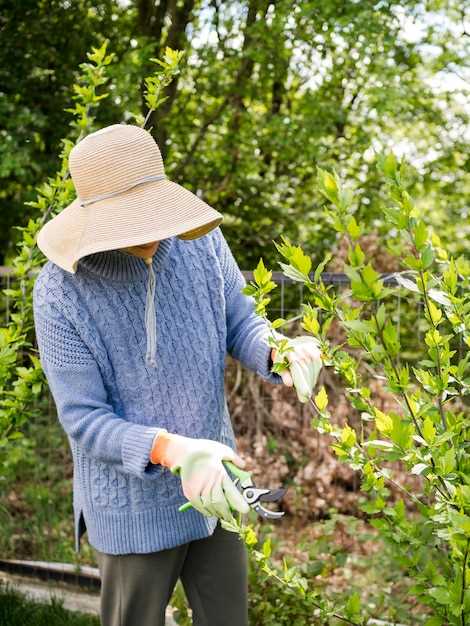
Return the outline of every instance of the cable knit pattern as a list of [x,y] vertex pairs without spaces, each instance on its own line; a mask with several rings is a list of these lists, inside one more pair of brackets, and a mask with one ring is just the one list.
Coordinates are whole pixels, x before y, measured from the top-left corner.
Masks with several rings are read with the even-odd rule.
[[74,463],[73,494],[76,551],[80,552],[80,539],[86,528],[90,544],[99,550],[111,554],[144,553],[167,549],[192,540],[209,536],[215,529],[217,518],[204,516],[193,508],[181,514],[177,508],[185,502],[180,479],[163,466],[150,464],[149,457],[153,441],[160,428],[187,436],[221,441],[236,450],[235,438],[224,392],[225,355],[229,353],[246,367],[273,383],[282,384],[281,376],[271,372],[270,347],[267,342],[268,325],[254,312],[254,299],[241,293],[245,281],[221,231],[218,227],[197,240],[187,241],[172,237],[161,241],[151,263],[155,272],[156,344],[156,369],[146,366],[145,300],[148,269],[143,259],[120,250],[100,252],[82,258],[74,275],[48,260],[39,273],[33,289],[34,320],[40,359],[56,405],[58,418],[68,437]]

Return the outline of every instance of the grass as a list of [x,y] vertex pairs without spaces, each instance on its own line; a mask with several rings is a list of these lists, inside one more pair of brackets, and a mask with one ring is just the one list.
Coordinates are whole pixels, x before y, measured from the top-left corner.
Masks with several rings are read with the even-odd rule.
[[0,624],[11,626],[100,626],[100,620],[96,617],[89,615],[67,611],[63,606],[63,600],[53,598],[49,604],[40,604],[28,599],[9,585],[0,580]]

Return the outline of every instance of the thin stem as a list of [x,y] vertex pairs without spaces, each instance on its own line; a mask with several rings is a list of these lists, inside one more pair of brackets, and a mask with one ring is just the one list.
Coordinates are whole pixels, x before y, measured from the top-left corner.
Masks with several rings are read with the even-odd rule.
[[[423,435],[411,406],[406,392],[403,390],[400,392],[404,399],[419,435],[424,439]],[[446,485],[441,476],[437,475],[435,462],[432,453],[430,457],[431,464],[438,480],[441,484],[442,488],[449,499],[451,498],[451,494],[449,493]],[[375,313],[372,314],[375,321],[379,337],[382,345],[385,351],[387,350],[381,327],[380,326]],[[395,363],[391,357],[387,355],[397,380],[399,380],[398,370]],[[440,491],[441,495],[443,495],[441,491],[436,484],[436,488]]]
[[[434,322],[430,310],[429,301],[422,270],[418,273],[420,274],[423,292],[424,300],[430,321],[434,330],[437,330],[437,326]],[[447,425],[443,406],[441,392],[439,392],[437,399],[440,416],[441,416],[441,420],[444,430],[447,430]],[[442,366],[440,356],[439,347],[435,344],[436,351],[439,380],[442,386]]]
[[383,478],[390,483],[407,495],[409,498],[417,504],[421,504],[423,506],[427,506],[426,503],[421,500],[408,491],[407,489],[398,483],[393,479],[385,475],[380,468],[377,468],[378,471]]
[[470,538],[467,539],[466,549],[464,557],[462,573],[462,585],[460,597],[461,611],[461,626],[466,626],[466,621],[464,611],[464,607],[466,584],[466,573],[467,563],[470,545]]
[[149,108],[142,126],[142,128],[146,128],[145,127],[150,116],[155,109]]

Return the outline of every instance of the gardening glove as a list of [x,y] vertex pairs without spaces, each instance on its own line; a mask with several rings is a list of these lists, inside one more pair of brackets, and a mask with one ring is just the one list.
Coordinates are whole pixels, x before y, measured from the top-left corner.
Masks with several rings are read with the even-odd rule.
[[293,347],[293,350],[285,353],[281,357],[275,347],[272,351],[272,356],[273,364],[279,362],[283,362],[286,357],[289,362],[289,369],[280,373],[284,383],[288,386],[294,386],[296,390],[299,401],[305,403],[310,400],[322,367],[321,354],[318,341],[314,337],[308,336],[299,336],[292,339],[288,338],[288,346]]
[[233,521],[233,516],[230,510],[230,506],[242,513],[249,512],[249,507],[227,472],[222,462],[225,458],[241,468],[245,467],[245,461],[232,450],[229,446],[212,440],[192,438],[173,433],[169,433],[163,428],[155,438],[150,455],[150,462],[158,463],[170,469],[175,475],[179,470],[182,483],[183,492],[194,508],[207,516],[214,516],[221,517],[229,521]]

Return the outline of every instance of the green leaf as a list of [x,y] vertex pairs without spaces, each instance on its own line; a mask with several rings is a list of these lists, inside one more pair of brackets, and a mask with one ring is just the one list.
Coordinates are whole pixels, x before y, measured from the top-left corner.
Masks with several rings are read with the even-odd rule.
[[13,298],[19,297],[21,294],[22,293],[20,289],[15,289],[7,288],[2,290],[2,292],[7,296]]
[[283,318],[276,318],[271,324],[274,329],[281,327],[282,325],[286,323],[286,320]]
[[319,188],[320,192],[333,203],[337,203],[338,199],[338,183],[337,178],[325,170],[317,167],[317,181]]
[[354,216],[351,216],[348,222],[347,226],[347,230],[350,235],[351,235],[352,239],[356,239],[360,237],[361,233],[361,229],[359,225],[357,223]]
[[348,456],[348,452],[346,451],[340,446],[333,444],[330,447],[333,452],[340,458],[343,458]]
[[279,263],[283,269],[287,276],[289,271],[294,280],[301,280],[304,282],[308,279],[312,264],[310,257],[305,254],[300,246],[293,246],[290,242],[288,238],[283,236],[282,238],[284,242],[283,244],[278,244],[274,242],[276,247],[281,254],[288,260],[290,267],[287,264]]
[[318,282],[320,277],[324,270],[326,266],[329,262],[333,256],[333,253],[329,252],[325,255],[325,256],[324,260],[318,265],[314,273],[314,282]]
[[414,232],[414,236],[415,246],[419,252],[424,246],[427,240],[428,236],[427,228],[424,222],[420,220],[417,225]]
[[307,277],[302,273],[298,270],[290,265],[285,264],[281,262],[278,262],[282,269],[285,276],[292,279],[292,280],[305,283],[307,281]]
[[242,288],[241,292],[246,295],[250,296],[254,296],[257,293],[258,289],[255,285],[250,283],[251,284],[249,284]]
[[384,506],[384,500],[380,498],[375,499],[371,500],[360,505],[360,509],[369,514],[372,515],[379,512],[383,510]]
[[397,166],[397,161],[395,156],[393,153],[389,153],[387,156],[383,157],[379,160],[379,165],[386,176],[390,178],[394,178],[396,174]]
[[385,320],[385,305],[382,303],[378,308],[376,312],[376,316],[379,327],[381,328],[384,326]]
[[314,335],[318,335],[320,328],[316,312],[312,309],[308,310],[302,319],[301,326],[306,330]]
[[271,540],[269,536],[264,542],[262,548],[263,555],[267,558],[269,558],[271,554],[272,549],[271,546]]
[[454,449],[450,448],[439,460],[439,466],[444,474],[449,474],[455,469],[456,465],[455,453]]
[[292,255],[290,261],[292,265],[301,272],[307,276],[308,276],[311,270],[312,264],[311,258],[304,253],[300,247],[295,247]]
[[220,518],[220,523],[223,528],[228,531],[238,533],[238,527],[235,522],[235,517],[232,523],[222,518]]
[[444,587],[434,587],[429,590],[429,595],[435,599],[439,604],[447,605],[451,603],[451,595],[448,589]]
[[462,513],[452,510],[449,511],[449,516],[451,520],[453,525],[457,530],[457,531],[461,533],[470,539],[470,517]]
[[425,421],[424,419],[422,430],[423,436],[426,441],[431,444],[434,442],[436,434],[435,428],[433,423],[429,416],[426,416]]
[[403,265],[407,266],[413,270],[417,270],[421,269],[421,260],[416,258],[411,255],[407,255],[403,260]]
[[393,274],[393,276],[399,284],[401,286],[405,288],[410,291],[412,291],[416,293],[421,293],[419,288],[418,287],[415,282],[403,276],[402,273],[397,272]]
[[390,413],[393,420],[393,428],[390,437],[395,444],[404,450],[408,450],[412,447],[413,441],[414,428],[412,424],[406,422],[400,414],[394,413]]
[[255,281],[258,286],[262,286],[271,280],[272,272],[268,271],[265,266],[262,258],[260,258],[259,262],[256,268],[253,272],[253,274]]
[[[443,275],[444,283],[450,292],[453,294],[455,293],[457,286],[457,273],[454,259],[450,259],[449,265],[447,269]],[[445,304],[443,301],[441,304]]]
[[438,616],[434,616],[430,618],[425,621],[424,626],[443,626],[444,622],[442,618]]
[[444,291],[430,288],[427,293],[429,297],[440,304],[444,306],[450,306],[451,302],[447,296]]
[[429,467],[430,466],[425,463],[418,463],[411,468],[411,473],[417,475],[423,474],[425,470],[429,468]]
[[423,265],[423,269],[428,269],[426,268],[430,267],[433,262],[434,258],[434,253],[433,249],[431,245],[427,245],[421,253],[420,257]]
[[100,47],[98,48],[92,46],[92,53],[87,53],[87,58],[98,66],[103,60],[105,56],[106,52],[107,45],[110,41],[106,39]]
[[367,334],[371,332],[371,327],[370,323],[366,320],[343,320],[342,325],[352,330],[352,331],[365,333]]
[[360,266],[364,263],[365,257],[365,255],[362,249],[358,243],[357,242],[354,248],[354,256],[352,257],[354,260],[354,264],[358,266]]
[[399,353],[400,347],[398,335],[398,330],[389,319],[388,319],[383,330],[383,336],[389,355],[393,357]]
[[364,445],[384,450],[392,450],[394,446],[391,442],[382,440],[369,440],[364,443],[366,444]]
[[355,591],[349,598],[345,608],[348,615],[353,616],[359,614],[361,609],[361,600],[359,594]]
[[19,431],[14,431],[8,435],[8,438],[11,440],[16,440],[24,438],[24,433],[23,433]]
[[379,274],[375,271],[371,264],[370,263],[366,265],[362,271],[362,277],[364,281],[368,286],[372,286],[377,282],[379,278]]

